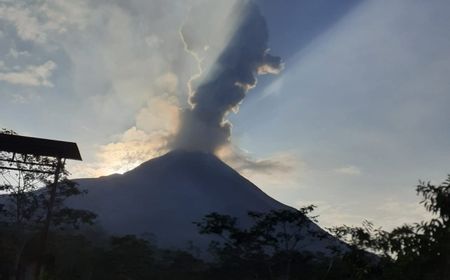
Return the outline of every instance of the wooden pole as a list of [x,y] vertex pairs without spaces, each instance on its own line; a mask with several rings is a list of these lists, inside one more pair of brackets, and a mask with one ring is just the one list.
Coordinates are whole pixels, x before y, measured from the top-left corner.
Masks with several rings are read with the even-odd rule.
[[58,156],[57,160],[57,164],[54,176],[54,181],[50,188],[50,195],[49,200],[46,217],[42,234],[40,244],[39,256],[35,273],[35,280],[38,280],[42,271],[42,267],[44,262],[45,252],[46,250],[48,237],[51,225],[51,222],[53,213],[53,209],[56,198],[57,185],[59,180],[60,174],[63,168],[63,164],[62,160]]

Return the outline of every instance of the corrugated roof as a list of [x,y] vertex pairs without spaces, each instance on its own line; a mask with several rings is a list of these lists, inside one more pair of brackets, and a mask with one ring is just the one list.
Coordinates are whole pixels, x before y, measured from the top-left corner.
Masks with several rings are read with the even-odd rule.
[[40,156],[45,156],[56,157],[75,160],[82,160],[79,150],[76,143],[70,142],[61,141],[38,138],[15,135],[4,134],[0,134],[0,151],[4,151],[13,153],[26,154]]

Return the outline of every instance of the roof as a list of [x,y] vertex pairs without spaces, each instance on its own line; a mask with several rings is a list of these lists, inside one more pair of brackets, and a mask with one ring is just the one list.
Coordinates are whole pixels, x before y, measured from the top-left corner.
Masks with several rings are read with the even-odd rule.
[[82,160],[79,150],[76,143],[70,142],[60,141],[38,138],[29,137],[16,135],[2,134],[0,132],[0,151],[23,154],[27,154],[39,156],[45,156],[56,157],[75,160]]

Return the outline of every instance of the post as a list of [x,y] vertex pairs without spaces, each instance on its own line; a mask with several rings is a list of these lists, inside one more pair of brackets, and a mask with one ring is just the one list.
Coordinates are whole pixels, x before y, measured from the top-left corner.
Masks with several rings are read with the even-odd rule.
[[57,164],[54,176],[54,181],[50,188],[50,195],[49,200],[46,217],[44,225],[40,242],[39,252],[39,256],[37,265],[35,273],[35,280],[38,280],[40,276],[44,260],[46,247],[49,233],[51,224],[51,221],[53,213],[53,209],[56,197],[57,185],[59,180],[60,174],[63,168],[63,162],[59,156],[57,159]]

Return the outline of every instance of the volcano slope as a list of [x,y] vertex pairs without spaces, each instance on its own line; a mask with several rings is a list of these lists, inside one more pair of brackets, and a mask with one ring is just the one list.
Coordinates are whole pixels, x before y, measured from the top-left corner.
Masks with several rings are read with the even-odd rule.
[[[244,226],[249,224],[248,211],[265,212],[278,209],[293,209],[270,197],[252,183],[212,154],[200,152],[192,152],[177,150],[146,162],[134,169],[121,175],[113,175],[97,178],[76,180],[81,188],[89,191],[86,195],[68,201],[69,206],[94,211],[98,216],[98,222],[100,227],[109,234],[117,235],[134,234],[138,236],[145,234],[153,235],[158,246],[169,248],[186,248],[187,244],[192,243],[200,248],[205,248],[212,238],[200,235],[194,221],[200,221],[203,216],[212,212],[230,215],[239,219],[240,225]],[[322,251],[329,241],[316,241],[311,237],[309,251]],[[312,224],[312,228],[322,231],[317,225]]]

